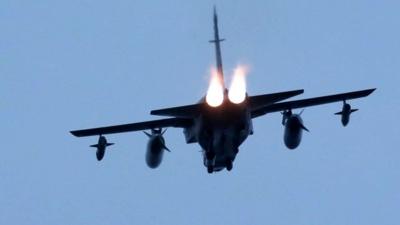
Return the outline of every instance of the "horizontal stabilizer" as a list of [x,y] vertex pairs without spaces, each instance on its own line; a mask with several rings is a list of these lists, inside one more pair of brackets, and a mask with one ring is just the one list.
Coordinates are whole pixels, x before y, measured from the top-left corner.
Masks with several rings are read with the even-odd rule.
[[358,111],[358,109],[351,109],[351,113]]
[[183,118],[192,118],[196,117],[200,114],[201,110],[201,104],[192,104],[194,105],[189,105],[176,107],[161,109],[157,110],[153,110],[151,111],[151,115],[165,116],[169,116]]
[[262,95],[252,96],[249,97],[249,104],[252,111],[272,104],[301,94],[305,91],[301,89],[302,90],[298,90],[283,92],[275,93]]
[[[302,94],[305,90],[293,90],[295,91],[282,92],[270,94],[253,96],[249,96],[249,103],[251,110],[255,110],[262,107],[275,103],[297,95]],[[156,110],[151,111],[151,115],[166,116],[176,117],[181,118],[194,118],[198,116],[202,111],[203,104],[195,104],[191,105],[168,108]]]
[[342,115],[342,111],[335,113],[335,115]]

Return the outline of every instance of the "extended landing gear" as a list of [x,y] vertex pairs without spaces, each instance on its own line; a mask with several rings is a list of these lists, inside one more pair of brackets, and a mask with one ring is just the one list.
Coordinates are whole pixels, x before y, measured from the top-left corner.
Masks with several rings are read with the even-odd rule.
[[226,169],[229,171],[231,171],[233,167],[233,165],[232,160],[227,160],[226,165]]
[[206,152],[207,164],[207,172],[210,174],[214,172],[214,165],[215,153],[212,151],[208,151]]
[[213,151],[205,151],[204,154],[204,165],[207,169],[207,171],[209,174],[223,170],[225,167],[227,171],[231,171],[233,167],[234,156],[221,155],[223,156],[219,158],[217,158],[215,152]]
[[207,171],[209,174],[213,173],[214,169],[212,165],[207,165]]
[[206,152],[206,157],[208,161],[210,161],[214,160],[215,154],[215,153],[211,151],[207,151],[209,152]]

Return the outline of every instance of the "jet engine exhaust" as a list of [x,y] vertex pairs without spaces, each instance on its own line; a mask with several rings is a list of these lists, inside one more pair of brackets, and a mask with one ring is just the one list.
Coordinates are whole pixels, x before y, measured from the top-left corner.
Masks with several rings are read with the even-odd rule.
[[216,107],[220,106],[223,102],[224,98],[224,86],[223,81],[221,76],[215,68],[214,67],[211,71],[211,78],[209,86],[206,97],[206,103],[212,107]]
[[245,100],[246,96],[246,80],[245,78],[248,71],[248,67],[240,65],[235,68],[230,87],[228,95],[229,100],[233,103],[235,104],[239,104],[243,102]]

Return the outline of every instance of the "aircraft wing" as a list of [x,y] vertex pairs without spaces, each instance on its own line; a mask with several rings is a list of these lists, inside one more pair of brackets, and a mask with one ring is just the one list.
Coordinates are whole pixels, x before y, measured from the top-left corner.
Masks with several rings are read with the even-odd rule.
[[249,96],[248,99],[251,110],[253,111],[266,106],[295,96],[304,93],[304,89],[299,89],[301,90],[297,90],[282,92],[269,94],[253,96]]
[[164,119],[148,121],[136,123],[124,124],[104,127],[92,128],[88,129],[71,131],[71,135],[72,134],[77,137],[81,137],[97,135],[110,134],[128,132],[136,131],[145,130],[156,128],[171,127],[180,127],[182,128],[190,126],[192,123],[192,119],[174,118],[170,118],[168,119]]
[[291,101],[284,102],[272,104],[252,111],[252,118],[255,118],[264,115],[268,113],[282,111],[291,109],[308,107],[313,106],[330,103],[347,100],[352,99],[365,97],[371,94],[375,89],[366,89],[366,90],[344,93],[332,95],[318,97],[306,99]]

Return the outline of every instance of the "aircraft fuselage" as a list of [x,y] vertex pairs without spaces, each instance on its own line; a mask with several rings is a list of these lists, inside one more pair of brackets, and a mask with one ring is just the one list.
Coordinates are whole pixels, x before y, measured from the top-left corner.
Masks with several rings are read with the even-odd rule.
[[203,100],[204,106],[202,109],[202,113],[196,118],[195,118],[192,126],[184,129],[184,131],[187,143],[197,143],[202,147],[204,166],[213,168],[213,171],[219,171],[225,168],[230,169],[231,165],[235,158],[239,150],[239,147],[253,131],[252,126],[251,116],[246,100],[240,104],[231,103],[225,94],[225,99],[222,105],[215,107],[211,107]]
[[146,155],[146,163],[151,169],[159,166],[162,160],[164,150],[170,151],[166,146],[162,129],[168,127],[183,128],[185,137],[187,143],[197,143],[201,146],[204,165],[209,173],[226,168],[229,172],[241,145],[253,132],[252,119],[274,112],[283,112],[282,123],[285,127],[284,140],[286,146],[290,149],[294,149],[299,146],[303,130],[308,131],[301,118],[301,114],[293,114],[291,110],[295,109],[343,101],[344,105],[341,111],[334,114],[341,115],[344,127],[349,123],[350,114],[358,110],[345,103],[347,100],[365,97],[371,94],[375,89],[369,89],[290,101],[285,100],[303,93],[303,89],[267,94],[248,96],[246,91],[245,68],[238,68],[234,70],[233,77],[230,88],[230,93],[225,87],[221,48],[221,42],[225,40],[219,36],[217,12],[214,7],[213,21],[214,25],[214,38],[209,41],[215,45],[216,67],[211,70],[211,76],[209,88],[206,95],[196,104],[160,109],[151,111],[151,115],[166,116],[171,118],[166,118],[154,120],[78,130],[70,131],[73,135],[79,137],[99,135],[99,140],[97,144],[90,146],[97,148],[97,159],[102,161],[107,147],[114,143],[108,143],[103,135],[127,132],[150,130],[152,133],[144,132],[149,138]]

